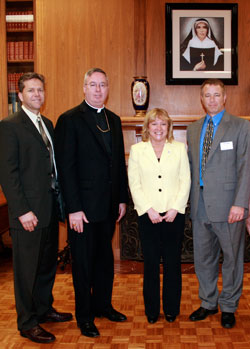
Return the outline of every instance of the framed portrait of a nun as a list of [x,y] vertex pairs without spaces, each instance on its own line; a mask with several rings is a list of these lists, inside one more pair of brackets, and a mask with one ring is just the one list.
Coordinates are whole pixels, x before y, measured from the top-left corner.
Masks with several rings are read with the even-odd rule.
[[234,85],[238,85],[238,39],[238,5],[234,3],[223,4],[205,3],[200,4],[176,3],[165,3],[166,33],[166,85],[200,85],[205,79],[212,78],[220,78],[225,84]]

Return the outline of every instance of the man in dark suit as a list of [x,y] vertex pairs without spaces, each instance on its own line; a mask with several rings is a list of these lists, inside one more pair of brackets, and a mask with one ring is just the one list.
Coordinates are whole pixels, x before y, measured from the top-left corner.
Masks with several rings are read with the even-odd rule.
[[112,246],[112,240],[116,220],[120,221],[126,212],[127,192],[127,179],[124,152],[124,146],[120,118],[103,106],[108,94],[108,80],[105,72],[97,67],[85,73],[84,86],[85,100],[79,105],[61,115],[56,125],[55,134],[56,155],[59,173],[68,216],[69,238],[72,257],[72,269],[75,294],[76,320],[83,335],[91,337],[99,337],[99,332],[94,323],[95,316],[103,316],[112,321],[126,321],[126,316],[118,312],[113,308],[111,303],[114,272],[114,266]]
[[[207,115],[189,126],[187,131],[188,151],[191,167],[192,178],[191,195],[191,217],[193,225],[194,259],[196,272],[199,282],[199,296],[201,300],[201,307],[190,315],[190,321],[204,320],[207,316],[218,312],[218,304],[222,313],[221,318],[221,325],[225,328],[232,328],[235,324],[235,318],[234,314],[237,308],[242,291],[243,280],[245,225],[245,220],[248,215],[248,206],[250,191],[250,123],[238,117],[233,116],[225,111],[226,94],[224,85],[220,80],[212,79],[204,82],[201,88],[201,101]],[[223,253],[222,275],[223,281],[223,287],[220,295],[217,286],[219,267],[219,260],[221,249]]]
[[53,126],[50,120],[40,115],[40,109],[44,102],[44,77],[36,73],[25,73],[19,80],[19,91],[18,96],[22,103],[22,110],[6,118],[0,122],[0,182],[8,203],[10,232],[12,238],[14,277],[15,294],[18,328],[22,336],[39,343],[48,343],[55,340],[55,336],[42,328],[38,323],[49,322],[61,322],[71,320],[73,315],[69,313],[59,313],[52,306],[53,301],[52,290],[55,278],[58,246],[58,220],[56,198],[57,178],[53,150]]

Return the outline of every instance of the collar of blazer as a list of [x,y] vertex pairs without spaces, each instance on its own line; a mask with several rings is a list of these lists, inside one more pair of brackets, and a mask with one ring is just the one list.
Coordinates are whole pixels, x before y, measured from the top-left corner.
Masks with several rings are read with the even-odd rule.
[[[45,144],[38,130],[33,123],[26,113],[21,109],[18,113],[18,116],[16,117],[20,118],[20,119],[24,126],[31,134],[46,148]],[[53,130],[50,124],[46,118],[41,115],[46,126],[49,132],[52,139],[53,139]]]
[[[107,151],[103,140],[103,136],[101,132],[98,129],[96,125],[96,121],[94,117],[90,115],[91,111],[91,107],[88,106],[84,100],[80,105],[81,116],[84,120],[96,139],[107,156],[109,157],[109,155]],[[110,127],[110,129],[112,140],[112,144],[115,144],[114,122],[112,117],[110,117],[109,111],[105,108],[106,113]]]
[[[150,143],[150,140],[146,142],[142,142],[142,146],[144,147],[144,152],[145,156],[151,159],[151,160],[159,165],[159,162],[157,158],[153,147],[151,141]],[[161,156],[161,160],[165,159],[167,157],[171,154],[171,148],[173,148],[175,140],[174,142],[174,139],[172,143],[167,142],[167,140],[164,146]]]

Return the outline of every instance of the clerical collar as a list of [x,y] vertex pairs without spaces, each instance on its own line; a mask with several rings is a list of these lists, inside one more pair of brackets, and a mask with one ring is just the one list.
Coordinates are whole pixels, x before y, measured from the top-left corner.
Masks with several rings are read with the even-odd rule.
[[104,106],[100,108],[97,108],[88,103],[87,100],[85,100],[86,104],[93,109],[95,109],[97,113],[101,113],[101,112],[104,108],[106,106],[102,105]]

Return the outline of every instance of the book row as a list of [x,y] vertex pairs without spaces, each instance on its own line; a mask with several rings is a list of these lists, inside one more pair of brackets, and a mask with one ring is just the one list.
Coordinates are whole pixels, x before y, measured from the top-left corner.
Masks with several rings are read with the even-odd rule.
[[18,91],[18,81],[22,74],[24,73],[8,73],[7,80],[8,88],[8,92],[16,94]]
[[24,60],[29,60],[34,58],[34,51],[33,53],[34,48],[33,41],[11,41],[7,42],[7,60],[9,61],[13,61],[19,60],[17,61]]
[[23,30],[31,30],[33,29],[33,25],[34,17],[32,11],[20,11],[16,12],[12,11],[8,11],[6,15],[6,29],[9,30],[18,30],[16,29]]
[[13,113],[18,111],[21,110],[21,103],[18,101],[13,100],[12,102],[8,104],[8,115],[13,114]]

